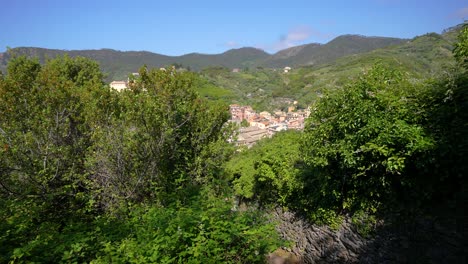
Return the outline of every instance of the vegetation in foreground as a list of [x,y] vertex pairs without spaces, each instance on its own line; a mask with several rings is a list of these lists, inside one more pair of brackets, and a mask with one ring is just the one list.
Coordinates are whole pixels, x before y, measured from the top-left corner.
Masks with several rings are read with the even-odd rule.
[[314,222],[336,226],[341,222],[340,218],[345,215],[368,219],[394,214],[412,218],[421,215],[433,215],[441,211],[448,217],[464,217],[459,210],[466,199],[466,166],[468,130],[467,123],[468,84],[466,42],[468,31],[466,27],[460,35],[454,54],[458,62],[457,66],[447,70],[447,74],[421,82],[415,82],[400,71],[377,64],[370,70],[340,89],[330,90],[312,106],[313,111],[303,133],[289,131],[278,135],[234,156],[227,164],[227,172],[231,177],[236,194],[248,200],[256,200],[266,205],[281,205],[302,214]]
[[185,262],[261,262],[265,254],[275,249],[280,243],[271,225],[266,224],[260,213],[232,211],[233,203],[225,186],[221,166],[231,155],[233,148],[226,142],[233,130],[226,122],[228,118],[227,106],[200,99],[192,87],[195,80],[193,74],[141,68],[139,79],[133,81],[131,90],[119,93],[111,90],[103,82],[102,75],[97,64],[87,59],[65,57],[52,60],[41,66],[37,61],[19,57],[10,62],[7,75],[0,79],[0,131],[1,211],[0,262],[130,262],[134,263],[149,262],[160,263]]
[[281,245],[272,225],[266,222],[260,211],[237,211],[233,204],[232,192],[244,199],[257,200],[263,205],[283,206],[304,214],[313,222],[337,225],[341,216],[350,215],[369,220],[391,211],[409,215],[434,214],[437,208],[456,211],[466,200],[468,93],[468,28],[463,28],[454,50],[457,65],[444,76],[421,83],[412,81],[398,71],[377,65],[341,89],[327,92],[313,107],[314,111],[304,132],[286,132],[233,156],[234,148],[226,142],[234,129],[226,124],[228,114],[226,105],[201,99],[193,87],[199,84],[193,73],[141,68],[139,79],[133,80],[130,90],[119,93],[108,89],[97,64],[89,59],[64,57],[52,60],[41,66],[37,61],[18,56],[8,64],[8,73],[0,78],[0,235],[0,262],[82,262],[105,263],[111,262],[198,263],[257,263],[266,261],[264,255]]

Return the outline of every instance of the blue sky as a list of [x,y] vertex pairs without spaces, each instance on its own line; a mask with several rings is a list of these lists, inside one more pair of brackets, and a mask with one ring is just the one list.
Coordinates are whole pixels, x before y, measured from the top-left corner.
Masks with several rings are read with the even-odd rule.
[[143,50],[170,55],[180,55],[193,52],[213,54],[223,52],[229,49],[247,46],[260,48],[271,53],[286,47],[313,42],[325,43],[342,34],[358,34],[370,36],[381,36],[409,38],[429,32],[440,32],[444,29],[461,23],[468,18],[468,2],[459,0],[428,0],[424,1],[402,0],[374,0],[344,1],[326,0],[321,1],[305,0],[262,1],[248,0],[219,0],[215,1],[201,0],[188,1],[174,0],[156,1],[142,0],[121,1],[95,0],[0,0],[0,52],[6,51],[6,47],[30,46],[59,49],[94,49],[109,48],[119,50]]

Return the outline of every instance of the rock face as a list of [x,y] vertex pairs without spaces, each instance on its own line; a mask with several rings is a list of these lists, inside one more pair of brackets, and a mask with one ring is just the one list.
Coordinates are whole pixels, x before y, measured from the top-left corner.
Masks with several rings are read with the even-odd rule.
[[291,249],[292,253],[299,257],[302,263],[344,263],[357,262],[360,254],[363,250],[363,246],[367,241],[352,229],[352,225],[345,219],[339,230],[335,231],[325,226],[319,226],[311,225],[305,221],[296,217],[293,213],[283,211],[280,209],[276,209],[272,212],[273,220],[278,222],[277,230],[283,238],[295,242]]
[[275,259],[276,262],[269,263],[466,263],[467,250],[464,246],[465,239],[462,234],[453,229],[443,227],[434,221],[416,221],[410,224],[397,225],[380,224],[372,238],[365,238],[359,235],[349,218],[345,218],[339,230],[332,230],[328,227],[312,225],[290,212],[286,212],[280,209],[276,209],[270,214],[273,221],[277,221],[277,230],[282,237],[296,243],[288,251],[297,257],[297,261],[293,262],[288,261],[278,262],[278,256],[269,256],[269,260]]

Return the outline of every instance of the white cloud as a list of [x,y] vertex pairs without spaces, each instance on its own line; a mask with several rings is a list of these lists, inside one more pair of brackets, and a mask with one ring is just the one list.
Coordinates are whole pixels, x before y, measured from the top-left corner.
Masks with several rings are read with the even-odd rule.
[[[272,43],[261,43],[253,45],[253,47],[263,50],[267,52],[276,52],[280,50],[316,41],[321,41],[330,39],[333,35],[319,31],[309,26],[304,25],[300,26],[297,26],[289,29],[287,33],[280,36],[276,42]],[[241,43],[234,41],[228,41],[223,43],[218,44],[219,46],[226,47],[230,49],[241,47]],[[333,21],[328,23],[335,23]]]
[[459,9],[455,12],[453,13],[453,17],[455,17],[461,19],[468,19],[468,7],[464,7],[464,8]]
[[308,39],[311,35],[311,28],[307,26],[301,26],[289,30],[289,31],[286,35],[282,35],[279,40],[279,41],[273,44],[272,47],[273,50],[276,51],[298,45],[298,43]]
[[302,26],[293,29],[289,31],[286,37],[287,40],[290,41],[302,41],[308,39],[312,34],[312,30],[310,27],[306,26]]
[[313,37],[317,39],[326,39],[331,37],[331,35],[319,31],[308,26],[299,26],[289,30],[287,34],[281,36],[277,42],[271,45],[267,45],[264,49],[275,51],[275,52],[284,49],[296,46],[302,44],[306,41]]
[[238,42],[234,41],[229,41],[225,43],[224,42],[224,46],[231,48],[235,48],[240,46],[240,44]]

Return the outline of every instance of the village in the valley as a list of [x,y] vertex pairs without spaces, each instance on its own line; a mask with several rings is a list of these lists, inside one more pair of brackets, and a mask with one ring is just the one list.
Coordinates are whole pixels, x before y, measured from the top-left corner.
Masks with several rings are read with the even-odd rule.
[[[235,143],[238,146],[245,146],[248,148],[252,147],[255,143],[264,138],[272,137],[275,133],[289,129],[300,130],[304,128],[305,119],[310,115],[310,109],[298,110],[297,107],[298,102],[293,100],[286,100],[285,103],[288,104],[287,111],[288,112],[277,110],[272,113],[265,111],[258,113],[250,106],[246,105],[230,104],[229,109],[231,116],[229,122],[237,123],[240,128]],[[118,91],[127,89],[130,79],[126,81],[114,81],[110,83],[110,87]],[[284,73],[287,73],[292,69],[289,67],[284,67]],[[132,73],[133,77],[138,77],[139,73]],[[161,70],[165,70],[163,67]]]
[[286,112],[278,110],[273,113],[265,111],[258,113],[249,106],[242,106],[235,104],[230,105],[230,109],[231,117],[230,122],[235,122],[239,124],[240,128],[236,143],[239,146],[245,146],[249,148],[262,138],[270,137],[278,132],[290,129],[301,130],[304,128],[305,119],[309,116],[310,112],[308,109],[304,110],[296,110],[297,101],[291,101],[289,106]]

